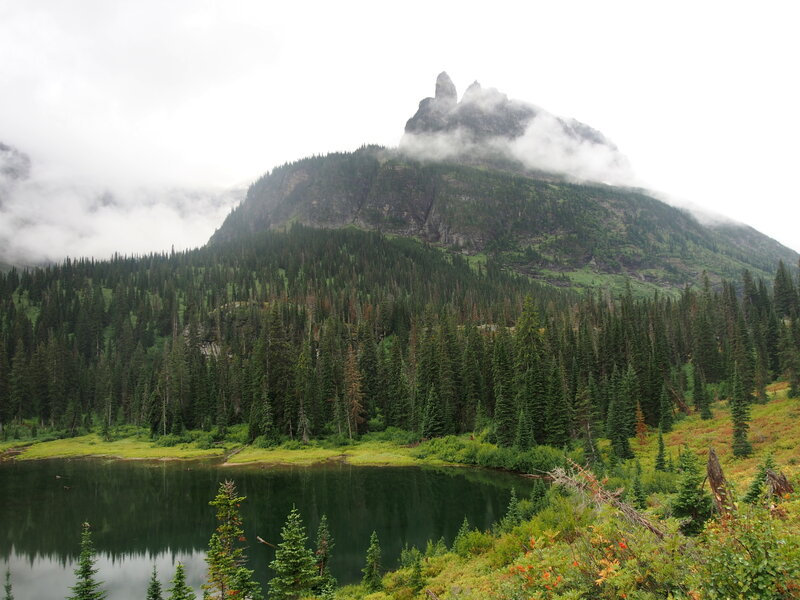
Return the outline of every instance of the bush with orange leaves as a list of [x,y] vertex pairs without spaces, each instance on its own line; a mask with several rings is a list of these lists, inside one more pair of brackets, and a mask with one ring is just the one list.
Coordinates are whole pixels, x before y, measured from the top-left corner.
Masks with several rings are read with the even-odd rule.
[[696,562],[688,557],[696,557],[695,542],[680,534],[677,521],[661,522],[668,534],[663,541],[648,531],[622,520],[609,509],[603,508],[597,512],[593,524],[564,534],[558,531],[550,530],[529,538],[526,550],[507,569],[496,585],[496,598],[506,600],[568,600],[581,598],[604,599],[630,598],[640,600],[697,597],[689,584],[692,569]]

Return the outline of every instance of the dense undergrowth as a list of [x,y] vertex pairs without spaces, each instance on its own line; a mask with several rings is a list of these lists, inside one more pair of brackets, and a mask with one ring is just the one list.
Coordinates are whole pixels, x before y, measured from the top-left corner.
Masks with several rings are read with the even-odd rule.
[[[754,486],[759,464],[778,455],[777,469],[789,474],[795,488],[800,482],[795,459],[784,452],[800,432],[796,417],[797,401],[787,398],[783,384],[772,386],[772,400],[754,410],[754,430],[766,432],[757,436],[755,456],[745,459],[735,459],[725,446],[731,434],[723,405],[713,407],[720,415],[714,426],[694,415],[680,421],[666,438],[668,464],[665,471],[653,467],[658,436],[650,434],[643,444],[633,443],[637,458],[618,462],[606,448],[601,449],[602,462],[594,466],[604,488],[615,492],[661,531],[661,537],[629,520],[611,506],[593,502],[589,496],[571,493],[562,488],[537,488],[530,498],[510,500],[507,516],[487,532],[465,525],[450,545],[432,540],[425,549],[409,549],[398,568],[384,575],[382,590],[369,593],[360,586],[349,586],[338,593],[339,600],[371,600],[432,598],[497,600],[621,598],[654,599],[800,598],[800,503],[792,493],[781,497],[770,496],[765,486]],[[718,451],[736,503],[732,515],[711,514],[711,501],[700,465],[710,445]],[[442,439],[427,447],[451,458],[471,455],[464,449],[479,441]],[[694,526],[686,508],[698,515]]]

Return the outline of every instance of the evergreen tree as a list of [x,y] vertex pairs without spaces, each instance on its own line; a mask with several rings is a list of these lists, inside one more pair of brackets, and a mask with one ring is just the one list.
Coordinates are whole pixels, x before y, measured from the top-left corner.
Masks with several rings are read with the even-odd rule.
[[701,531],[705,522],[711,516],[711,499],[703,490],[703,477],[697,457],[688,449],[680,455],[680,478],[677,495],[673,502],[673,513],[676,517],[684,519],[681,529],[686,534],[696,534]]
[[609,405],[606,432],[608,438],[611,442],[612,449],[614,454],[617,458],[625,459],[634,457],[630,446],[627,429],[627,424],[624,412],[624,407],[620,405],[621,402],[618,394],[614,394]]
[[530,449],[533,444],[532,436],[531,432],[532,428],[527,412],[524,408],[520,408],[517,420],[517,424],[515,436],[514,447],[522,451]]
[[423,438],[431,438],[443,435],[445,428],[437,391],[434,385],[429,389],[427,398],[423,410],[421,434]]
[[793,398],[800,396],[800,352],[797,347],[793,333],[797,329],[798,319],[793,319],[789,326],[782,326],[780,330],[779,345],[780,369],[789,383],[788,397]]
[[387,423],[394,426],[405,429],[411,429],[411,413],[409,387],[404,370],[403,356],[400,340],[393,339],[388,355],[387,382],[387,402],[388,406]]
[[766,479],[766,473],[767,469],[774,469],[775,465],[772,454],[768,454],[762,463],[758,467],[755,475],[743,499],[746,502],[752,504],[756,504],[762,496],[764,492]]
[[522,522],[522,513],[516,493],[515,488],[512,487],[509,501],[506,513],[500,523],[500,531],[504,532],[508,532]]
[[329,567],[329,563],[334,545],[334,541],[328,526],[327,516],[323,514],[320,521],[317,532],[315,557],[317,572],[320,582],[316,590],[321,593],[332,590],[336,587],[336,580],[331,573]]
[[259,430],[261,437],[262,435],[267,445],[272,445],[278,442],[278,435],[274,423],[272,405],[268,397],[266,389],[263,389],[263,403],[259,410],[260,416]]
[[640,397],[640,393],[638,377],[635,369],[633,363],[629,362],[626,370],[622,377],[620,384],[620,396],[619,401],[622,408],[622,413],[626,428],[626,433],[628,438],[633,437],[636,433],[636,407]]
[[454,539],[452,546],[452,551],[462,556],[460,549],[460,545],[466,538],[470,531],[470,527],[468,519],[465,514],[464,519]]
[[641,511],[647,508],[647,498],[643,488],[640,474],[637,472],[633,479],[631,490],[631,497],[633,506]]
[[312,594],[314,589],[319,583],[319,579],[316,561],[313,552],[306,546],[307,536],[299,511],[293,506],[281,531],[281,542],[276,549],[275,558],[269,565],[271,569],[275,571],[275,575],[269,582],[269,600],[296,600]]
[[673,409],[673,403],[668,393],[666,384],[662,385],[660,400],[660,417],[659,426],[662,432],[667,433],[671,431],[674,422]]
[[362,569],[363,575],[362,580],[362,584],[368,591],[373,592],[380,590],[382,586],[381,579],[381,550],[376,531],[373,531],[371,535],[368,549],[366,555],[365,567]]
[[344,389],[347,412],[347,421],[348,435],[350,439],[358,435],[359,429],[365,421],[364,399],[362,389],[362,375],[359,369],[355,351],[352,346],[349,347],[345,366],[344,379]]
[[502,386],[497,386],[495,392],[496,403],[495,406],[495,427],[497,442],[500,446],[509,447],[513,445],[516,431],[516,414],[513,405],[513,401]]
[[655,470],[664,472],[667,471],[667,468],[665,456],[665,448],[662,431],[659,428],[658,439],[658,449],[657,454],[655,460]]
[[185,572],[183,564],[179,562],[176,567],[174,578],[171,581],[172,585],[169,589],[170,596],[169,594],[168,600],[195,600],[196,597],[193,591],[186,583]]
[[571,425],[573,421],[571,413],[572,412],[569,398],[571,394],[563,368],[554,361],[550,374],[550,382],[546,414],[547,423],[546,440],[549,445],[559,448],[565,447],[569,442]]
[[154,564],[151,577],[147,589],[146,600],[163,600],[161,584],[158,580],[157,575],[157,571]]
[[7,569],[5,574],[4,593],[4,600],[14,600],[12,589],[11,578],[10,570]]
[[94,567],[95,561],[95,552],[91,537],[91,532],[89,523],[83,523],[80,546],[80,554],[77,568],[75,569],[76,583],[71,589],[73,593],[67,600],[102,600],[106,597],[106,593],[100,589],[102,583],[96,580],[97,569]]
[[710,402],[708,394],[705,388],[705,379],[699,368],[695,368],[694,372],[693,391],[693,398],[696,410],[700,412],[701,419],[706,420],[713,418],[713,415],[710,408]]
[[744,457],[749,456],[752,452],[752,447],[747,438],[747,433],[749,429],[750,414],[749,403],[740,378],[739,373],[738,366],[736,366],[734,372],[730,403],[731,418],[733,423],[733,440],[732,444],[733,454],[736,457]]
[[797,312],[797,293],[793,283],[791,275],[784,262],[780,259],[777,271],[775,276],[773,289],[775,306],[778,316],[795,316]]
[[424,585],[424,579],[422,575],[422,559],[421,552],[417,551],[412,558],[411,569],[411,573],[408,582],[409,587],[417,593]]
[[217,496],[209,504],[217,509],[216,516],[218,524],[210,539],[206,560],[209,566],[207,583],[203,585],[206,597],[215,599],[224,600],[235,594],[240,598],[255,600],[261,597],[259,587],[253,580],[253,571],[245,567],[246,557],[243,549],[239,544],[246,541],[238,507],[245,498],[238,495],[234,481],[226,480],[220,484]]

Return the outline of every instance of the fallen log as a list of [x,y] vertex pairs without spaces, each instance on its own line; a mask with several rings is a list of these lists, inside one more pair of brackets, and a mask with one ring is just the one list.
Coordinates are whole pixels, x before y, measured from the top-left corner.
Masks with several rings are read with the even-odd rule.
[[588,498],[598,505],[605,504],[615,508],[630,522],[643,527],[661,539],[666,538],[666,533],[659,528],[633,507],[618,499],[619,492],[611,492],[605,489],[592,473],[568,458],[569,463],[581,478],[574,477],[564,469],[559,467],[549,472],[554,482],[574,490]]

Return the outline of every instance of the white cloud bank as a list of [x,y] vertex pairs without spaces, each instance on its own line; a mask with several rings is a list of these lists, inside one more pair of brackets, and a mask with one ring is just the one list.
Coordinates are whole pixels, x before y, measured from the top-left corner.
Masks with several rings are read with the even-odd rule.
[[244,190],[196,189],[169,187],[132,187],[119,184],[109,187],[73,180],[59,173],[38,168],[35,164],[29,177],[16,178],[3,173],[0,163],[0,259],[16,264],[31,264],[61,260],[67,256],[105,258],[117,253],[124,255],[143,254],[155,251],[180,250],[203,245],[231,209],[244,196]]

